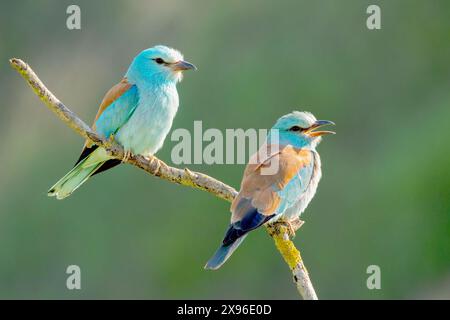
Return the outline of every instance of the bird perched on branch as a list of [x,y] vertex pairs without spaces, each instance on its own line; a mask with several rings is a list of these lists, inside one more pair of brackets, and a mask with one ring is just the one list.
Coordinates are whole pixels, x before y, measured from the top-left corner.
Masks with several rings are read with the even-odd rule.
[[252,156],[245,170],[239,193],[231,205],[231,221],[221,245],[206,265],[206,269],[218,269],[226,261],[242,242],[249,232],[267,223],[277,222],[287,224],[292,229],[290,222],[298,218],[308,205],[314,196],[321,176],[321,164],[320,157],[316,149],[323,135],[335,133],[331,131],[317,131],[320,127],[335,123],[325,120],[317,120],[310,112],[294,112],[281,117],[269,132],[265,143],[256,154]]
[[[183,60],[182,54],[174,49],[159,45],[142,51],[135,57],[123,79],[109,90],[102,101],[94,122],[93,128],[105,138],[113,139],[124,147],[125,153],[125,161],[132,153],[147,156],[154,155],[161,147],[171,127],[179,105],[179,100],[176,85],[182,78],[182,71],[196,69],[194,65]],[[104,148],[92,145],[87,142],[84,147],[80,156],[73,169],[57,182],[48,192],[48,196],[54,196],[58,199],[62,199],[68,196],[94,174],[107,170],[121,163],[121,160],[115,159],[109,156]]]

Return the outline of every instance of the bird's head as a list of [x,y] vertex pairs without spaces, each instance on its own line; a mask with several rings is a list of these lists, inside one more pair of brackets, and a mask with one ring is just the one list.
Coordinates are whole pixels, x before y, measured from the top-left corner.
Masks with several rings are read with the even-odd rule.
[[323,120],[317,120],[312,113],[295,111],[286,115],[285,115],[278,119],[272,129],[277,130],[279,137],[279,144],[290,144],[297,148],[308,148],[314,149],[321,140],[321,136],[328,134],[336,134],[332,131],[320,131],[316,129],[326,125],[334,125],[333,121]]
[[160,45],[144,50],[135,57],[126,75],[127,78],[132,81],[139,81],[137,79],[166,82],[178,82],[182,80],[182,72],[186,70],[196,70],[196,67],[192,64],[183,60],[183,56],[179,51],[162,45]]

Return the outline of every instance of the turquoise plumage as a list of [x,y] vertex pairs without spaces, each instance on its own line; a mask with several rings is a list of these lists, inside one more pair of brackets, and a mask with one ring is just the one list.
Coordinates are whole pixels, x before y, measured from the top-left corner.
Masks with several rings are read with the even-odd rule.
[[[135,57],[122,81],[109,90],[101,104],[95,120],[93,128],[105,138],[114,137],[115,141],[122,145],[125,150],[127,157],[130,153],[148,156],[155,154],[162,146],[166,137],[169,132],[178,109],[179,101],[176,85],[182,78],[182,70],[196,69],[195,66],[183,60],[183,56],[176,50],[163,46],[156,46],[143,51]],[[86,181],[90,176],[108,169],[120,163],[120,160],[112,159],[103,148],[86,143],[81,155],[74,168],[47,191],[49,196],[54,196],[58,199],[62,199],[68,196]]]
[[[324,120],[318,120],[309,112],[294,112],[280,118],[269,133],[265,143],[256,154],[252,156],[245,170],[239,193],[232,203],[231,209],[232,215],[230,224],[220,247],[206,265],[205,269],[218,269],[226,261],[242,242],[249,232],[269,222],[280,220],[289,225],[292,220],[300,216],[314,196],[321,176],[321,166],[320,157],[315,148],[321,140],[321,136],[335,132],[327,131],[315,131],[321,126],[334,123]],[[276,169],[271,171],[270,167]]]
[[119,128],[121,128],[129,119],[135,110],[138,104],[139,100],[139,93],[137,85],[133,85],[106,108],[99,117],[95,123],[96,132],[105,137],[109,137],[113,134],[116,134]]

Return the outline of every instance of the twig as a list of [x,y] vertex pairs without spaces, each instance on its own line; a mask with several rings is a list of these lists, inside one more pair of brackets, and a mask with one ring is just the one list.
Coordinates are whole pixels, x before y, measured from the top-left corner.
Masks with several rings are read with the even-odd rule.
[[[81,136],[100,146],[104,147],[109,154],[118,159],[122,159],[124,155],[124,151],[122,147],[113,141],[104,139],[95,132],[51,93],[34,72],[29,65],[16,57],[10,60],[11,66],[26,80],[36,94],[47,106],[52,111],[64,122]],[[140,155],[131,155],[126,162],[135,166],[143,170],[152,175],[181,185],[188,186],[208,192],[224,200],[231,202],[237,194],[236,190],[220,181],[202,173],[191,171],[187,168],[183,170],[169,166],[162,161],[155,157],[147,158]],[[274,240],[277,248],[293,273],[294,281],[302,297],[307,300],[317,300],[317,296],[315,292],[299,252],[289,238],[288,229],[284,226],[279,224],[275,225],[265,225],[269,234]]]
[[293,275],[294,282],[301,296],[306,300],[318,300],[318,299],[306,268],[303,263],[300,253],[296,248],[292,241],[290,240],[288,228],[281,223],[269,224],[265,226],[269,234],[273,239],[278,250],[281,254],[291,270]]

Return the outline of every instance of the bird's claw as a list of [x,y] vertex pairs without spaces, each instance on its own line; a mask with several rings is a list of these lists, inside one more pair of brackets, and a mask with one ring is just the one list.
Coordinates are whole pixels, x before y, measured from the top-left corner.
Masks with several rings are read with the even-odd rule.
[[305,222],[305,221],[298,219],[300,218],[296,218],[290,221],[291,226],[293,229],[293,230],[297,231]]
[[289,222],[285,222],[285,226],[287,227],[288,234],[291,239],[295,238],[296,234],[296,229],[295,231],[294,227],[291,222],[287,221]]
[[153,155],[150,155],[146,157],[146,160],[149,161],[149,162],[151,166],[155,160],[156,162],[156,169],[153,171],[156,173],[158,173],[160,169],[162,161],[157,158]]
[[122,162],[127,162],[130,158],[132,154],[133,153],[129,150],[125,150],[124,152],[124,156],[123,157]]
[[304,223],[304,221],[303,221],[298,218],[288,221],[282,220],[275,222],[275,225],[279,224],[278,225],[286,227],[289,238],[295,238],[296,234],[296,232]]

